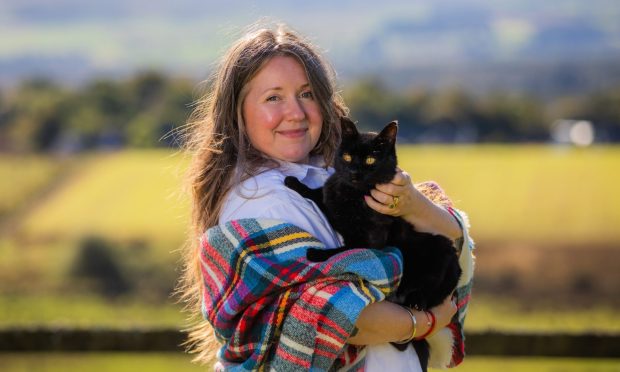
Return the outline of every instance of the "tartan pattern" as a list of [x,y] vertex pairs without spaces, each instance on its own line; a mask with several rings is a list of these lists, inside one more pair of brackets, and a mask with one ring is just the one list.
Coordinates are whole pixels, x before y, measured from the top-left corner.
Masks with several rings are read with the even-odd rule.
[[381,251],[370,249],[354,249],[335,256],[326,262],[313,263],[306,260],[305,255],[308,248],[325,248],[322,243],[305,231],[291,224],[275,220],[239,219],[208,229],[201,242],[201,267],[204,281],[203,314],[213,327],[217,338],[223,344],[218,355],[227,370],[245,371],[274,369],[280,371],[319,370],[363,370],[365,349],[344,343],[354,330],[356,320],[363,308],[373,302],[382,300],[398,287],[402,270],[402,256],[395,247]]
[[448,327],[452,334],[453,340],[452,351],[452,355],[449,363],[446,367],[450,368],[459,365],[463,360],[465,356],[465,344],[464,323],[471,295],[473,283],[474,257],[473,253],[474,247],[474,242],[469,236],[468,231],[469,225],[465,214],[454,209],[449,205],[447,209],[459,223],[463,232],[462,246],[458,247],[460,250],[459,263],[463,271],[462,275],[455,292],[456,296],[457,312],[452,319]]
[[[457,366],[463,361],[465,354],[465,346],[464,323],[470,299],[473,283],[474,257],[473,252],[475,247],[473,241],[468,234],[469,224],[466,214],[455,209],[452,202],[440,185],[433,181],[428,181],[416,184],[416,188],[435,203],[445,208],[458,222],[463,232],[463,238],[456,241],[456,246],[459,257],[459,263],[463,271],[463,273],[455,291],[457,304],[457,312],[448,326],[451,332],[453,341],[451,356],[449,362],[445,365],[434,365],[431,367],[440,368],[449,368]],[[431,348],[431,360],[433,351]]]
[[[325,248],[322,243],[305,231],[291,224],[275,220],[253,219],[240,219],[211,228],[203,235],[201,258],[204,283],[203,314],[213,327],[217,338],[223,344],[217,357],[223,362],[225,369],[238,371],[275,369],[279,371],[318,370],[363,370],[365,348],[344,344],[355,328],[354,324],[361,310],[370,303],[382,300],[397,288],[402,269],[402,258],[398,249],[392,248],[381,251],[370,249],[351,250],[335,256],[323,263],[311,263],[304,258],[307,248]],[[463,273],[456,290],[458,310],[448,327],[452,336],[452,351],[446,361],[443,357],[435,368],[455,367],[462,362],[465,354],[464,322],[471,294],[474,262],[474,243],[469,237],[466,215],[452,208],[451,202],[443,205],[457,219],[463,231],[459,260]]]

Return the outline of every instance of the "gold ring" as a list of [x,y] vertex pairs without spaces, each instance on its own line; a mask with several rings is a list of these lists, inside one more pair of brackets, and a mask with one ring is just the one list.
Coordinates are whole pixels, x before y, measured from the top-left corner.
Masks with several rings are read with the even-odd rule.
[[399,196],[392,196],[392,204],[391,202],[388,206],[390,209],[394,209],[398,204],[399,200]]

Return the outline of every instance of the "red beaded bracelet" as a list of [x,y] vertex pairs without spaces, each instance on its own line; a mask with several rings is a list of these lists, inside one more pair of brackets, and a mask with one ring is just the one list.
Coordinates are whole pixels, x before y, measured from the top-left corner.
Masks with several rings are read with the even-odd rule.
[[436,324],[436,320],[435,315],[431,312],[433,311],[424,311],[424,313],[430,315],[431,321],[430,327],[429,328],[426,333],[418,337],[414,338],[416,340],[420,340],[424,339],[430,334],[431,334],[434,329]]

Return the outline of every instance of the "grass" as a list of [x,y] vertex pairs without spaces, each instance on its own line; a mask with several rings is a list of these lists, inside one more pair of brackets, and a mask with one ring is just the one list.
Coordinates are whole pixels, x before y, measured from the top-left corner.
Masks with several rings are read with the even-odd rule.
[[[58,165],[48,158],[0,158],[0,175],[16,181],[1,183],[0,204],[19,198],[25,203],[38,200],[19,220],[13,233],[0,237],[0,325],[22,324],[113,325],[174,325],[183,323],[179,309],[161,297],[167,285],[172,286],[179,257],[177,250],[183,241],[189,219],[188,202],[182,195],[180,189],[186,158],[166,150],[149,150],[87,155],[75,159],[72,166],[72,176],[42,199],[36,200],[45,184],[51,182]],[[615,170],[620,159],[620,147],[558,148],[542,146],[405,146],[398,149],[402,167],[409,171],[415,181],[434,179],[451,195],[457,207],[468,212],[472,222],[472,234],[476,240],[506,242],[522,241],[557,247],[568,245],[584,249],[597,242],[612,247],[619,247],[620,198],[614,187],[620,177]],[[594,304],[588,309],[566,309],[530,303],[527,311],[517,297],[514,301],[485,298],[475,291],[467,323],[469,330],[496,329],[557,330],[568,331],[600,330],[620,331],[620,318],[613,309]],[[147,296],[140,284],[127,302],[107,302],[83,291],[66,275],[77,251],[77,241],[85,234],[97,234],[119,244],[117,251],[123,267],[137,283],[161,282],[157,296]],[[502,243],[479,250],[480,262],[484,262],[485,250],[502,249]],[[530,276],[538,276],[526,263],[521,262]],[[477,269],[480,273],[492,266],[492,261]]]
[[[69,294],[65,295],[12,295],[0,297],[0,327],[25,326],[109,327],[114,328],[141,327],[173,327],[182,328],[186,326],[184,315],[180,310],[181,306],[170,299],[157,302],[147,302],[138,298],[123,298],[116,301],[107,301],[95,296]],[[595,306],[589,309],[563,309],[539,307],[525,310],[518,301],[492,298],[483,295],[473,296],[466,320],[466,331],[481,331],[491,329],[503,331],[536,332],[567,332],[571,333],[592,332],[620,332],[620,315],[615,309],[602,306]]]
[[401,167],[410,172],[414,181],[435,180],[446,190],[458,207],[469,214],[472,224],[472,235],[480,240],[493,241],[521,241],[544,245],[611,243],[618,244],[620,240],[620,230],[616,227],[620,217],[620,194],[615,191],[620,181],[620,174],[615,170],[620,162],[620,147],[594,147],[585,149],[568,147],[536,146],[410,146],[398,148]]
[[467,357],[461,366],[455,367],[455,371],[466,372],[470,371],[474,372],[500,371],[505,372],[521,371],[536,372],[584,372],[588,371],[593,372],[604,372],[620,371],[620,366],[617,359],[586,359],[564,358],[514,358],[482,357]]
[[0,327],[5,328],[17,326],[78,327],[101,327],[120,328],[145,327],[163,327],[182,328],[186,326],[185,315],[181,310],[182,305],[175,303],[173,299],[149,302],[136,298],[122,298],[112,301],[94,295],[63,294],[49,295],[3,295],[0,299]]
[[61,170],[61,163],[49,157],[31,155],[27,156],[0,155],[0,179],[3,180],[0,184],[0,219],[4,216],[14,213],[21,207],[31,198],[40,192],[48,185]]
[[[613,171],[620,161],[620,147],[596,147],[585,149],[541,146],[403,146],[399,148],[401,167],[409,171],[415,181],[432,180],[439,182],[455,202],[456,206],[469,214],[472,222],[472,235],[481,241],[521,241],[546,244],[620,243],[620,229],[615,228],[620,216],[620,196],[613,186],[620,182],[620,174]],[[165,151],[127,151],[113,154],[95,156],[84,160],[81,175],[39,205],[28,217],[22,228],[22,233],[32,237],[51,236],[74,237],[89,232],[122,239],[139,237],[153,240],[182,241],[189,220],[188,202],[180,192],[181,177],[186,163],[182,156]],[[9,197],[0,193],[0,203]]]
[[73,238],[88,234],[98,234],[120,240],[142,238],[149,240],[181,242],[188,222],[188,201],[181,197],[182,160],[167,151],[151,151],[131,151],[94,156],[86,158],[80,174],[75,179],[44,202],[29,216],[22,227],[22,234],[35,237],[54,237]]
[[[202,367],[190,363],[190,356],[179,353],[46,353],[21,353],[19,354],[3,354],[0,363],[2,370],[8,372],[31,371],[52,372],[77,371],[86,370],[94,372],[105,372],[110,371],[119,372],[141,370],[147,370],[151,372],[164,371],[196,371],[213,370],[209,367]],[[505,372],[520,371],[543,372],[581,372],[585,371],[596,372],[616,372],[620,370],[618,360],[610,359],[540,358],[518,358],[476,357],[466,357],[464,363],[452,370],[460,372],[476,371],[481,372],[501,371]]]
[[17,354],[3,354],[0,361],[0,368],[4,371],[8,372],[31,371],[52,372],[77,371],[106,372],[133,372],[139,370],[152,372],[185,371],[203,371],[207,369],[191,363],[191,356],[181,353],[143,353],[139,354],[133,353],[21,353]]
[[596,304],[589,308],[582,308],[578,309],[565,307],[561,308],[531,304],[529,308],[524,308],[524,304],[517,299],[504,299],[476,294],[475,289],[465,323],[465,331],[480,331],[492,329],[501,331],[546,332],[567,332],[571,333],[594,332],[609,332],[616,333],[620,332],[620,315],[617,310],[611,307]]

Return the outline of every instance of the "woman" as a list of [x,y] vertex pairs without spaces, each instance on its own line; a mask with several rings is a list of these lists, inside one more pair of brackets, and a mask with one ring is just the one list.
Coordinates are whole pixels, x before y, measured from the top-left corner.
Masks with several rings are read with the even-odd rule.
[[[214,74],[210,92],[197,106],[192,116],[193,130],[188,145],[194,156],[190,171],[190,183],[193,200],[193,241],[197,242],[210,229],[201,246],[192,243],[187,252],[182,292],[196,313],[204,312],[214,331],[204,321],[191,334],[198,360],[205,361],[212,358],[212,333],[224,344],[218,354],[217,370],[236,367],[261,368],[281,360],[313,368],[335,368],[334,360],[339,359],[342,367],[375,370],[389,366],[391,370],[420,370],[419,362],[412,346],[399,353],[389,342],[409,341],[415,334],[430,337],[449,325],[460,338],[466,301],[461,304],[458,318],[456,303],[450,298],[432,310],[433,324],[430,313],[405,308],[382,300],[389,289],[381,288],[370,277],[374,274],[363,270],[358,277],[351,277],[350,270],[345,273],[322,272],[320,277],[295,279],[283,286],[288,296],[297,296],[297,303],[290,300],[269,320],[283,325],[267,336],[244,339],[254,328],[266,333],[272,326],[259,323],[258,318],[267,319],[271,294],[258,297],[233,311],[238,304],[246,278],[239,268],[228,268],[228,261],[238,259],[235,249],[222,253],[214,236],[229,237],[230,221],[257,221],[274,220],[287,222],[287,232],[296,227],[327,248],[341,246],[340,240],[316,205],[283,185],[284,178],[291,174],[312,188],[321,186],[332,172],[330,166],[339,140],[339,119],[348,112],[334,88],[333,73],[311,45],[281,25],[276,29],[260,29],[249,33],[233,45]],[[354,309],[341,302],[329,308],[347,308],[344,313],[355,325],[341,327],[347,345],[331,340],[329,352],[299,347],[289,353],[292,343],[284,334],[292,331],[292,337],[304,337],[299,330],[287,331],[287,313],[293,318],[309,292],[329,281],[332,275],[339,278],[322,288],[331,290],[329,302],[350,291],[347,280],[365,290],[364,305]],[[469,245],[465,228],[457,212],[434,203],[414,187],[407,173],[399,171],[390,184],[376,186],[367,200],[368,206],[379,212],[405,218],[422,231],[442,234]],[[441,361],[441,366],[459,363],[463,349],[450,343],[448,360]],[[389,269],[391,256],[381,258],[356,256],[352,260],[369,260]],[[317,320],[316,328],[333,320],[330,316]],[[248,316],[248,308],[257,309],[259,301],[262,307]],[[221,252],[224,258],[220,264],[215,264]],[[255,263],[266,264],[262,255]],[[469,249],[461,257],[472,257]],[[296,339],[295,346],[306,340]],[[225,265],[228,269],[216,274]],[[285,301],[278,292],[278,301]],[[396,196],[399,202],[392,206]]]

